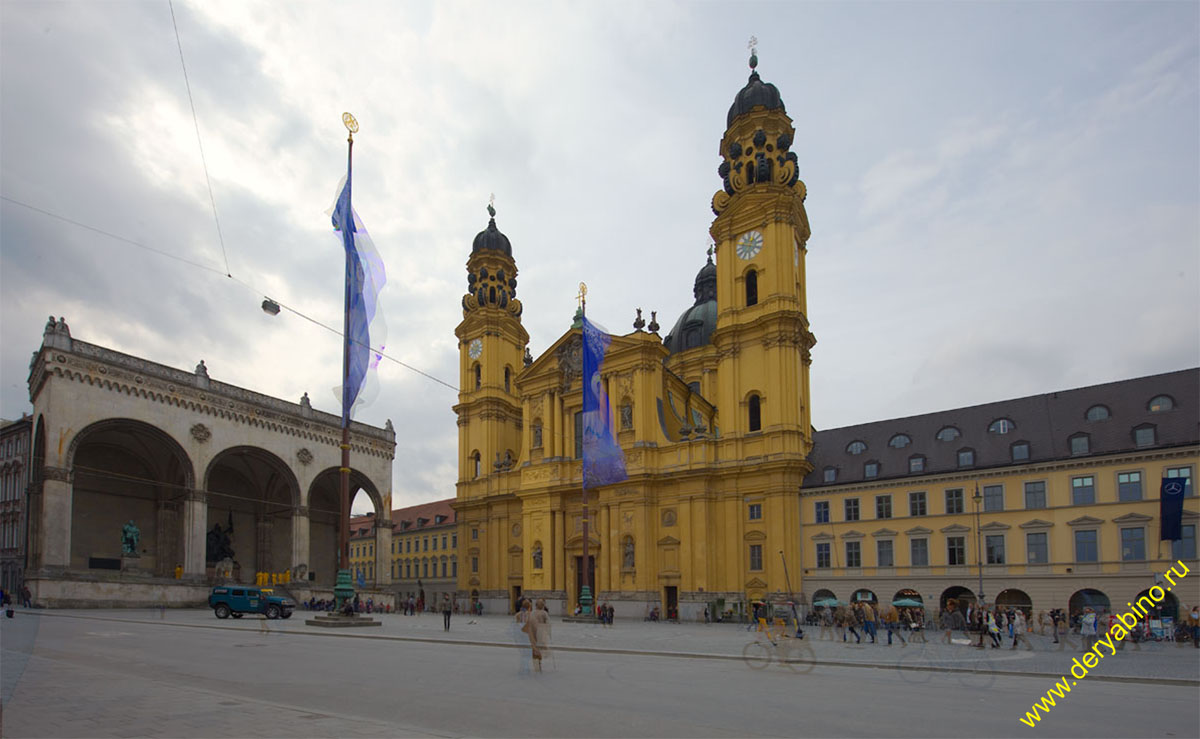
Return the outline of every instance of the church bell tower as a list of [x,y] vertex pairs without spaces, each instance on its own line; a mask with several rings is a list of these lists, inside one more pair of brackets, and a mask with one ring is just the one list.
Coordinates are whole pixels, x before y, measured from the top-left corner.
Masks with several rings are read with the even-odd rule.
[[460,385],[459,402],[454,409],[458,416],[460,497],[486,494],[486,489],[475,490],[470,483],[474,480],[484,480],[493,468],[508,469],[519,456],[522,424],[520,399],[517,393],[516,376],[523,369],[529,337],[521,322],[522,305],[516,297],[517,269],[509,240],[496,226],[494,205],[488,204],[489,224],[475,237],[467,266],[468,291],[462,298],[463,320],[455,330],[460,350]]
[[717,400],[724,437],[743,438],[760,433],[774,436],[770,452],[806,456],[811,447],[809,396],[810,349],[815,343],[806,315],[805,258],[810,229],[805,208],[806,187],[798,175],[798,158],[793,149],[795,132],[777,87],[760,79],[757,55],[752,50],[749,81],[738,93],[727,115],[727,128],[720,144],[722,189],[711,199],[715,218],[710,229],[717,253],[717,324],[711,340],[718,350],[720,386]]

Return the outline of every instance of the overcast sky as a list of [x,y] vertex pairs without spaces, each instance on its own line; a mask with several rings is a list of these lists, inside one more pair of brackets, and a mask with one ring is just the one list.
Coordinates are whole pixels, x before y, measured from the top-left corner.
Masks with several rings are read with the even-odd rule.
[[[387,264],[388,353],[456,386],[459,366],[455,336],[472,237],[486,225],[488,193],[496,193],[497,224],[511,238],[535,358],[569,328],[579,280],[589,284],[589,315],[618,334],[629,331],[636,307],[657,311],[665,332],[692,302],[693,277],[704,263],[726,111],[747,77],[747,39],[757,35],[762,78],[778,86],[793,122],[812,231],[807,261],[810,321],[818,340],[812,365],[813,423],[820,429],[928,412],[1200,365],[1200,14],[1197,3],[667,3],[175,2],[175,12],[230,270],[253,291],[227,279],[168,5],[164,2],[4,2],[0,8],[0,191],[9,198],[208,266],[202,270],[0,200],[0,415],[10,419],[29,409],[27,366],[49,314],[65,316],[77,338],[189,371],[203,357],[214,379],[295,401],[307,390],[317,408],[336,413],[341,339],[288,312],[270,318],[258,308],[264,293],[330,325],[341,326],[343,253],[325,214],[346,164],[342,111],[357,115],[354,203]],[[377,399],[356,416],[366,423],[395,422],[394,506],[453,496],[456,477],[455,391],[385,360]]]

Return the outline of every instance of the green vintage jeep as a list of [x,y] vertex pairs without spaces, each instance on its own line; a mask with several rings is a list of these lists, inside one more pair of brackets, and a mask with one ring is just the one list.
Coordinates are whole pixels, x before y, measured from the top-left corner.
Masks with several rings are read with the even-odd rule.
[[288,618],[292,615],[295,605],[290,599],[276,594],[269,588],[237,585],[214,586],[207,601],[218,619],[224,619],[232,615],[239,619],[244,613],[253,613],[265,615],[267,619]]

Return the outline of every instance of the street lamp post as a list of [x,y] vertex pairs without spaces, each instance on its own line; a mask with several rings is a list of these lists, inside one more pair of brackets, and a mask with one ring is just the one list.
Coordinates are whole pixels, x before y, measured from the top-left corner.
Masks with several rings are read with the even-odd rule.
[[[978,578],[978,588],[977,595],[979,607],[985,610],[985,597],[983,589],[983,569],[982,546],[982,537],[980,525],[980,510],[982,499],[977,483],[973,497],[975,513],[977,548]],[[981,624],[979,647],[983,648],[984,632],[986,625],[986,615],[982,615]]]

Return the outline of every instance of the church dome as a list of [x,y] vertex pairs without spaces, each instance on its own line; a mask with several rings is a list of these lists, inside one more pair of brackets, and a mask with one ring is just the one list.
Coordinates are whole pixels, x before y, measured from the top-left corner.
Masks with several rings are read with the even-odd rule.
[[697,275],[694,287],[695,303],[681,315],[674,327],[663,341],[668,350],[672,354],[708,344],[712,333],[716,326],[717,312],[716,290],[717,286],[716,268],[710,255],[707,262]]
[[752,55],[750,65],[752,70],[747,83],[738,93],[727,115],[727,128],[732,125],[733,121],[739,116],[749,112],[757,106],[762,106],[769,110],[778,109],[786,114],[786,109],[777,88],[772,83],[764,83],[755,69],[757,65],[757,57]]
[[495,211],[490,204],[488,210],[491,217],[487,228],[476,236],[473,242],[472,254],[487,249],[500,251],[507,256],[512,257],[511,245],[508,237],[498,230],[494,219]]

